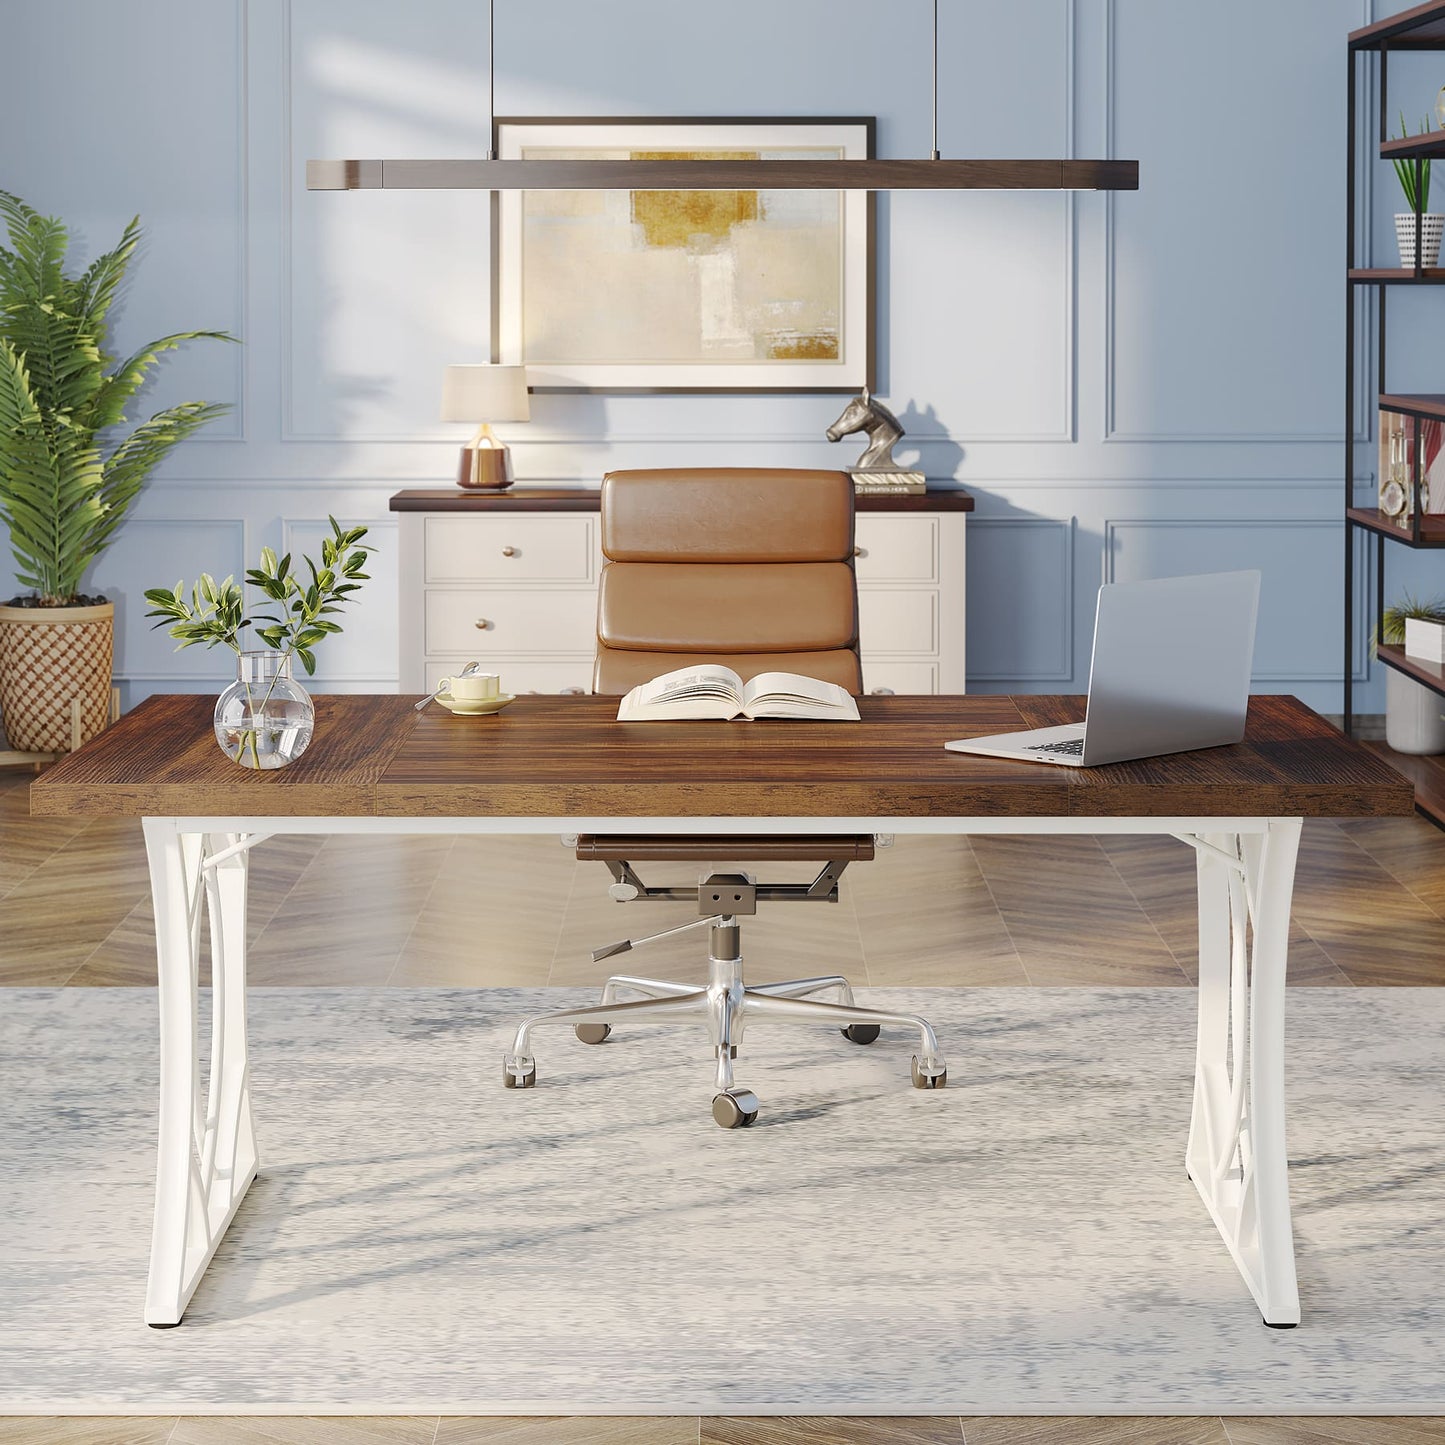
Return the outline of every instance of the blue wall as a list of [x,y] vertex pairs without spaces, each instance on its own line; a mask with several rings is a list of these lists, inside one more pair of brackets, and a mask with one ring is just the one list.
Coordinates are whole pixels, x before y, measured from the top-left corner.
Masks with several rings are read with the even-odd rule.
[[[1070,691],[1086,686],[1094,591],[1101,580],[1247,565],[1266,571],[1255,685],[1338,710],[1342,597],[1344,33],[1373,17],[1362,0],[942,0],[940,146],[946,155],[1116,155],[1140,159],[1141,191],[1113,196],[901,194],[879,198],[881,387],[928,473],[974,492],[968,625],[971,685],[979,690]],[[209,396],[237,410],[166,464],[93,579],[121,602],[118,668],[132,701],[150,691],[211,688],[223,669],[218,654],[175,653],[141,618],[140,589],[200,571],[238,572],[263,544],[306,548],[329,513],[375,522],[376,576],[345,633],[321,652],[329,686],[377,691],[395,683],[395,535],[385,500],[398,487],[445,483],[465,429],[435,422],[442,365],[484,357],[489,328],[486,199],[479,194],[307,194],[302,173],[309,155],[481,155],[487,144],[485,7],[474,0],[145,0],[10,6],[0,82],[12,112],[45,122],[0,133],[0,184],[71,221],[85,256],[140,210],[151,237],[122,318],[120,343],[187,326],[226,327],[245,347],[196,346],[168,364],[148,403]],[[657,0],[496,0],[498,114],[876,114],[881,155],[928,151],[928,0],[730,0],[726,5]],[[543,397],[511,436],[523,480],[592,485],[609,467],[671,463],[842,465],[852,450],[823,440],[837,397]],[[1439,296],[1414,292],[1397,303],[1395,385],[1440,390]],[[1426,114],[1445,71],[1427,56],[1398,64],[1392,104]],[[1390,584],[1445,591],[1445,570],[1392,548]],[[1376,254],[1387,254],[1394,181],[1373,161]],[[1357,416],[1362,500],[1373,491],[1372,415]],[[1380,710],[1382,689],[1362,649],[1354,660],[1365,710]],[[65,53],[64,103],[56,103],[55,56]]]

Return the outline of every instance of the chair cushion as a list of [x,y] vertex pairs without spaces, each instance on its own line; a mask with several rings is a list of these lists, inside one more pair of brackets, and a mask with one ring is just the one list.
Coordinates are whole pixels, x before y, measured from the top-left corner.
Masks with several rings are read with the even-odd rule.
[[779,563],[755,566],[610,562],[604,566],[599,587],[598,641],[613,648],[648,651],[681,651],[710,654],[827,650],[853,647],[857,636],[856,592],[852,567],[843,562]]
[[604,477],[601,496],[602,548],[610,560],[643,563],[713,562],[733,564],[844,561],[852,557],[854,541],[854,491],[851,477],[840,471],[746,468],[619,470]]

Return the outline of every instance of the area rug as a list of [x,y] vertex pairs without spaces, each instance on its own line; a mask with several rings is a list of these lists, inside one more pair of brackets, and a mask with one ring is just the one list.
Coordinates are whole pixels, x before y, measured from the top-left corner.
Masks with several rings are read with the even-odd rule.
[[863,995],[931,1017],[950,1057],[949,1087],[928,1094],[909,1087],[910,1041],[894,1032],[864,1049],[830,1031],[753,1029],[738,1075],[763,1101],[753,1129],[726,1132],[712,1124],[706,1040],[688,1028],[638,1031],[589,1048],[561,1028],[537,1033],[538,1088],[503,1090],[500,1056],[521,1014],[586,997],[571,990],[253,990],[252,1076],[263,1169],[178,1330],[151,1331],[141,1321],[154,1165],[156,998],[151,989],[0,990],[0,1412],[732,1413],[877,1414],[1445,1412],[1445,990],[1299,989],[1289,996],[1290,1155],[1304,1324],[1286,1333],[1266,1329],[1182,1169],[1193,1061],[1194,994],[1182,989],[880,989]]

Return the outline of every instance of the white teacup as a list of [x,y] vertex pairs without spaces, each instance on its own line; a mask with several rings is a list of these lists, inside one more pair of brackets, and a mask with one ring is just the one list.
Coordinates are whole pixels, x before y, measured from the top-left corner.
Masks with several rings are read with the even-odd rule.
[[457,701],[467,702],[494,699],[500,695],[500,675],[488,673],[477,673],[472,675],[443,678],[439,684],[442,692]]

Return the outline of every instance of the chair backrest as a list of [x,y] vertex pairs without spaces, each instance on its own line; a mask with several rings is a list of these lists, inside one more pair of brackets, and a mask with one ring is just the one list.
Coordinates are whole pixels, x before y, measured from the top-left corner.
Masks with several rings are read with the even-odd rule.
[[847,472],[753,468],[618,470],[604,477],[601,494],[602,548],[605,560],[600,581],[594,692],[622,694],[641,681],[706,658],[717,658],[747,680],[759,672],[782,670],[822,678],[861,692],[854,548],[854,487]]

